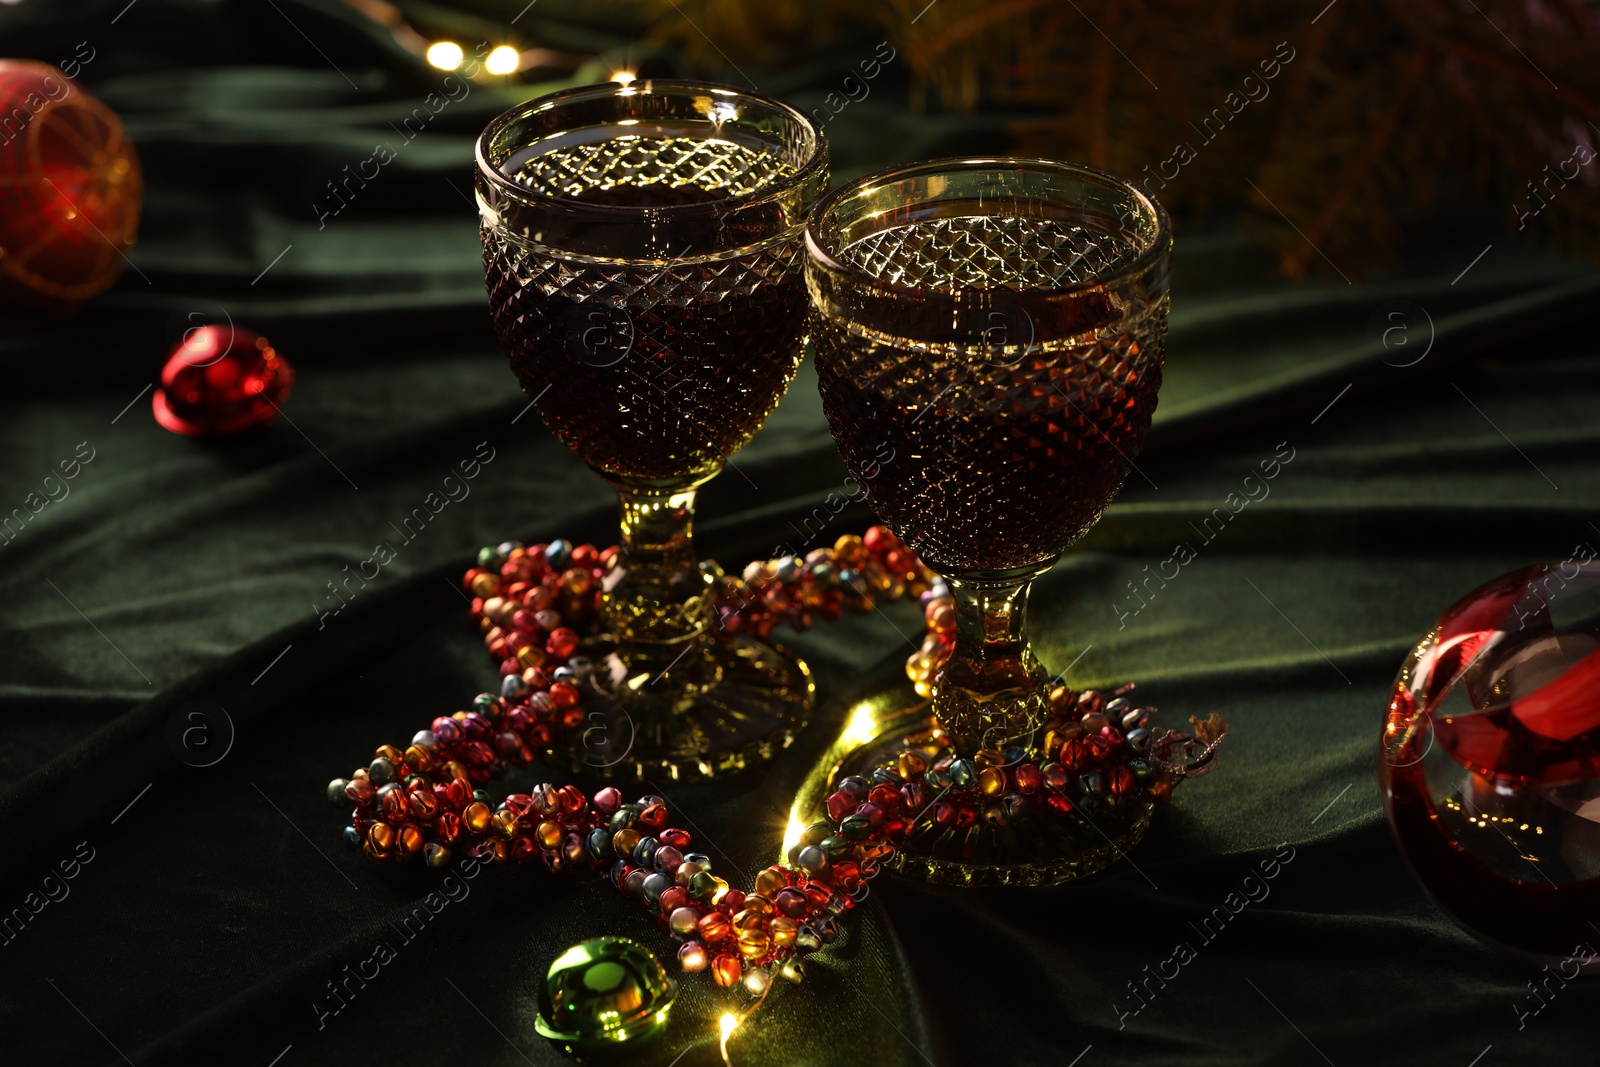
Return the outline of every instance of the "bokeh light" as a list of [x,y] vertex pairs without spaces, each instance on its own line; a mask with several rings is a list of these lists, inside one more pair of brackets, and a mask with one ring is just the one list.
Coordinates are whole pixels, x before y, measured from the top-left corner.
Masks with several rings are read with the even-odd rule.
[[426,52],[426,58],[430,65],[442,70],[454,70],[459,67],[464,57],[463,49],[456,43],[449,41],[439,41],[431,45]]

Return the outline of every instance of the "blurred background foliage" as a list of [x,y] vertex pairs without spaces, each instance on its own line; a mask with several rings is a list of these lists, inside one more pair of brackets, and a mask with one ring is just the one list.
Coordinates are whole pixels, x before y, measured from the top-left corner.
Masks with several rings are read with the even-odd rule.
[[[312,44],[333,21],[367,36],[372,56],[351,59],[387,69],[393,95],[426,91],[415,60],[437,41],[511,45],[521,56],[514,74],[482,80],[508,101],[626,71],[641,77],[684,76],[755,85],[825,120],[841,178],[927,155],[1010,152],[1087,162],[1144,182],[1182,223],[1215,217],[1240,220],[1287,276],[1361,277],[1383,269],[1426,232],[1472,230],[1539,242],[1596,262],[1600,255],[1600,0],[939,0],[289,0],[254,15],[309,67],[327,68]],[[218,5],[208,0],[178,0],[194,17],[162,29],[151,11],[118,27],[122,35],[193,32]],[[195,64],[228,64],[229,42],[220,38]],[[118,61],[109,48],[92,73],[102,78]],[[90,0],[85,6],[115,12],[126,0]],[[58,1],[7,8],[14,19]]]
[[[1275,251],[1281,271],[1297,277],[1319,267],[1317,247],[1334,262],[1380,264],[1396,255],[1411,232],[1449,213],[1488,207],[1508,228],[1594,259],[1600,256],[1600,71],[1600,4],[1592,0],[1313,0],[1308,4],[1256,0],[897,0],[868,4],[837,0],[748,4],[737,0],[643,0],[655,34],[677,42],[694,61],[714,70],[723,54],[771,57],[778,46],[830,40],[843,28],[862,26],[894,43],[906,67],[909,107],[925,110],[1025,109],[1005,123],[1016,152],[1081,160],[1144,181],[1178,217],[1220,209],[1243,209],[1255,234]],[[699,29],[715,27],[715,45]]]

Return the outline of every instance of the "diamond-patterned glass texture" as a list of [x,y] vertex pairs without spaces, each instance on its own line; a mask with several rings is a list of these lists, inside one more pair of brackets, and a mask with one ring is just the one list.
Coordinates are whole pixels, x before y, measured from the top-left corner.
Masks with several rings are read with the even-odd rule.
[[[911,340],[896,329],[919,314],[914,292],[870,322],[820,318],[812,327],[824,403],[835,437],[877,514],[934,566],[952,571],[1022,567],[1053,558],[1094,523],[1128,476],[1157,403],[1166,328],[1167,297],[1144,301],[1111,289],[1084,297],[1099,311],[1090,330],[1047,336],[1043,317],[1028,315],[1025,303],[1010,308],[970,342],[933,343]],[[1106,277],[1136,257],[1139,250],[1118,236],[1047,220],[972,215],[894,227],[861,239],[842,252],[843,260],[886,281],[946,293],[974,288],[1053,289]]]
[[526,188],[541,195],[577,198],[589,203],[605,203],[597,194],[619,187],[644,187],[685,188],[695,193],[715,192],[724,197],[747,196],[794,172],[782,155],[719,139],[623,135],[594,142],[560,145],[528,159],[511,177]]
[[[665,478],[715,471],[754,435],[779,400],[799,363],[806,301],[797,233],[733,254],[697,256],[689,248],[678,258],[655,261],[603,260],[569,255],[485,223],[482,234],[493,322],[524,388],[552,430],[594,468],[612,477]],[[678,138],[627,137],[574,145],[532,157],[514,177],[526,186],[591,202],[643,208],[714,201],[753,191],[792,171],[777,155],[727,141]]]

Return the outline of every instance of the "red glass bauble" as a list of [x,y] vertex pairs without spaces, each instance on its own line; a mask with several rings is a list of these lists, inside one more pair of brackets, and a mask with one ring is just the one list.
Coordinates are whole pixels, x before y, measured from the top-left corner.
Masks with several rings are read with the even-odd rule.
[[1567,562],[1527,567],[1485,585],[1446,611],[1402,666],[1391,695],[1380,744],[1379,784],[1394,835],[1420,881],[1447,914],[1479,939],[1557,967],[1567,979],[1579,971],[1600,971],[1599,938],[1591,918],[1600,912],[1600,561],[1587,543]]
[[110,287],[124,270],[126,252],[135,244],[143,186],[138,158],[116,115],[56,67],[33,61],[0,59],[0,201],[6,206],[0,214],[0,327],[18,328],[61,317],[87,299]]
[[294,379],[293,367],[261,336],[230,324],[201,326],[188,332],[172,351],[162,371],[160,385],[152,400],[155,419],[166,429],[189,436],[212,436],[232,433],[271,421],[288,395]]

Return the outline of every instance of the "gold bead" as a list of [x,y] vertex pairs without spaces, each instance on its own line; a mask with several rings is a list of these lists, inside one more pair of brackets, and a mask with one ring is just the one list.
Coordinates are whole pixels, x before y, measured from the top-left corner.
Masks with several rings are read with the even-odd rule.
[[771,920],[769,930],[773,945],[780,948],[791,945],[795,942],[798,931],[798,926],[793,920],[779,915]]
[[416,826],[410,824],[401,827],[396,837],[396,855],[402,859],[408,859],[419,855],[423,850],[425,842],[421,830]]
[[738,949],[740,954],[749,958],[759,958],[767,954],[771,950],[772,940],[766,930],[761,928],[741,929],[738,934]]
[[757,893],[769,898],[788,883],[785,876],[775,868],[769,867],[758,873],[755,880],[755,888]]
[[479,833],[486,831],[491,823],[493,814],[487,804],[480,802],[473,802],[466,807],[462,814],[463,822],[472,832]]
[[393,828],[385,822],[372,822],[367,834],[367,844],[373,853],[380,857],[388,856],[392,852],[395,842],[395,836]]

